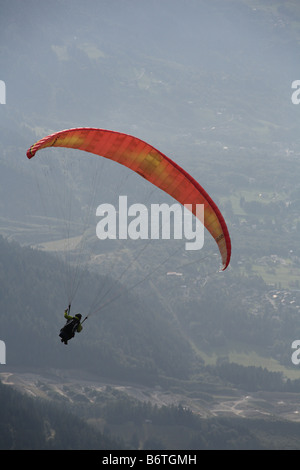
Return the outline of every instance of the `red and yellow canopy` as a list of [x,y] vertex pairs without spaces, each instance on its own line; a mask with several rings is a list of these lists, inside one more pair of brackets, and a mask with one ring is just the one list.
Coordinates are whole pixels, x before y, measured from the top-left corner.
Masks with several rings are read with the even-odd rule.
[[27,150],[27,156],[30,160],[38,150],[49,147],[65,147],[87,151],[115,161],[129,168],[142,176],[150,182],[170,195],[181,204],[192,204],[192,211],[196,216],[196,204],[204,204],[204,224],[217,243],[222,258],[223,270],[227,268],[231,255],[231,243],[229,233],[224,219],[218,207],[198,182],[175,162],[147,143],[133,136],[113,131],[93,128],[75,128],[58,132],[45,137],[34,144]]

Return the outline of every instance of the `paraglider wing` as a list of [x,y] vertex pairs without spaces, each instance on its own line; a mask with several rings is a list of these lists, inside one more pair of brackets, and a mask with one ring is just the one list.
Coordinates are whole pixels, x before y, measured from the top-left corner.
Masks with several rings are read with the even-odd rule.
[[150,182],[170,195],[181,204],[192,204],[192,211],[196,216],[196,204],[204,204],[204,224],[217,243],[222,258],[223,270],[225,270],[230,262],[231,250],[230,236],[223,216],[215,203],[195,179],[168,157],[147,143],[133,136],[113,131],[93,128],[74,128],[52,134],[40,140],[30,147],[27,152],[27,156],[30,160],[38,150],[49,147],[65,147],[87,151],[117,162],[129,168],[142,176]]

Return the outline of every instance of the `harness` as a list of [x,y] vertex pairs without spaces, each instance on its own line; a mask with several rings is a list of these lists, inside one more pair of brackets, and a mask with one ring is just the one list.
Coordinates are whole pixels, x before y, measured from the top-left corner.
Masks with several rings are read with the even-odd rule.
[[80,320],[77,318],[75,317],[67,321],[66,324],[61,328],[59,336],[65,340],[68,340],[74,337],[74,336],[79,324],[80,324]]

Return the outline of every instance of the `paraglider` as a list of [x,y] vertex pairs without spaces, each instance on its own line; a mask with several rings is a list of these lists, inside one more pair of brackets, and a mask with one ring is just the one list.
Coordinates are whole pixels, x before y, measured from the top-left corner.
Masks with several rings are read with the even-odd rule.
[[[51,147],[62,147],[85,151],[111,160],[125,166],[168,194],[189,210],[196,218],[200,220],[216,242],[221,256],[223,271],[227,268],[230,262],[231,254],[231,241],[226,223],[217,205],[199,183],[187,172],[171,159],[149,144],[133,136],[115,131],[93,128],[73,128],[71,129],[63,130],[47,136],[34,143],[27,151],[27,158],[32,159],[39,150]],[[81,321],[81,315],[77,313],[74,317],[70,315],[70,305],[65,311],[66,323],[59,333],[61,341],[65,344],[78,333],[82,331],[82,324],[88,317]],[[114,300],[120,297],[121,293],[117,293],[114,297],[104,302],[94,310],[89,311],[88,316],[101,310]],[[145,281],[157,268],[136,281],[134,287]],[[71,296],[69,292],[69,305],[74,296],[78,286],[77,282],[71,282],[75,288]],[[203,205],[204,211],[200,216],[198,210],[199,205]],[[69,236],[69,226],[65,236]],[[123,270],[122,275],[127,271],[128,267]],[[158,267],[164,264],[166,260],[160,263]],[[105,295],[109,293],[112,288],[109,288]]]
[[63,328],[61,328],[59,335],[61,339],[61,343],[62,341],[66,346],[68,343],[68,341],[74,337],[76,332],[79,333],[83,330],[82,324],[87,318],[87,317],[81,322],[82,315],[79,313],[74,316],[74,317],[70,315],[70,313],[71,305],[69,305],[67,309],[65,309],[64,313],[64,317],[67,321]]
[[153,184],[167,193],[183,205],[190,205],[192,213],[197,216],[196,209],[199,204],[204,204],[204,225],[217,243],[222,258],[222,270],[226,269],[230,263],[231,251],[231,242],[226,223],[219,209],[215,203],[199,183],[182,168],[169,158],[149,144],[137,138],[127,134],[108,130],[93,128],[73,128],[51,134],[38,141],[28,149],[27,156],[30,160],[41,149],[49,147],[63,147],[77,149],[96,154],[119,163],[129,168],[143,177]]

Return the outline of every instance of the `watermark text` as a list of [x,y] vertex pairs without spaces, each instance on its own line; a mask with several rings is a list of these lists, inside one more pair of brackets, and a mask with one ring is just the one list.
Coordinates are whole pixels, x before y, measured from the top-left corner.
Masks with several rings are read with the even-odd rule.
[[5,342],[0,340],[0,364],[6,364],[6,347]]
[[292,93],[291,98],[293,104],[298,105],[300,102],[300,80],[294,80],[292,83],[291,88],[296,90]]
[[170,206],[166,203],[160,204],[151,204],[150,211],[150,215],[148,208],[143,204],[136,203],[128,206],[127,196],[119,196],[119,204],[117,209],[112,204],[106,203],[97,206],[96,215],[101,218],[96,227],[96,235],[100,240],[111,239],[130,239],[134,240],[141,239],[186,239],[185,250],[199,250],[203,247],[204,241],[204,204],[196,204],[196,217],[191,213],[192,207],[191,203],[183,206],[175,203]]
[[0,104],[6,104],[6,86],[4,81],[2,80],[0,80]]
[[291,346],[293,350],[294,348],[295,350],[291,357],[292,363],[295,365],[299,365],[300,363],[300,340],[294,340]]

